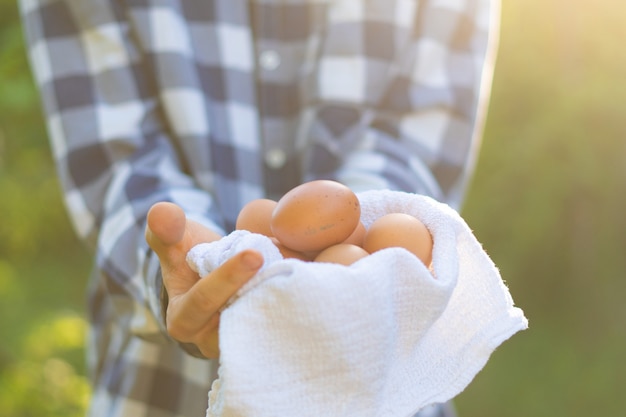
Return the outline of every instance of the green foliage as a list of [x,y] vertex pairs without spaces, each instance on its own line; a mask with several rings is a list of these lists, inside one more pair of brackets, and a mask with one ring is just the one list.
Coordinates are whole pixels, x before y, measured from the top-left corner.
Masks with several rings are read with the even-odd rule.
[[515,417],[621,415],[626,404],[621,398],[621,389],[626,381],[626,367],[620,357],[626,349],[626,335],[624,331],[626,285],[624,281],[626,236],[623,215],[626,211],[626,125],[623,120],[623,101],[626,96],[626,60],[619,43],[626,33],[622,18],[626,9],[612,0],[593,2],[503,2],[502,40],[481,159],[463,214],[500,269],[518,305],[523,308],[530,321],[530,329],[504,344],[457,402],[462,417],[500,415]]
[[[625,318],[626,225],[626,125],[622,110],[626,91],[626,57],[620,44],[626,37],[625,6],[617,0],[581,1],[503,1],[502,35],[491,104],[480,161],[463,215],[500,269],[516,302],[530,318],[530,329],[506,341],[471,385],[455,400],[461,417],[485,416],[532,417],[623,415],[625,403],[620,392],[626,384],[626,366],[620,358],[626,350]],[[83,342],[86,330],[83,307],[85,285],[90,259],[77,242],[64,211],[36,91],[29,72],[15,2],[0,1],[0,275],[0,415],[20,416],[82,416],[90,393],[85,374]]]
[[65,247],[76,241],[67,231],[67,222],[60,199],[58,182],[55,176],[52,160],[40,109],[39,98],[33,83],[24,49],[23,38],[15,4],[3,1],[0,6],[0,76],[0,110],[0,191],[5,198],[0,199],[0,211],[2,218],[0,225],[0,254],[16,260],[26,254],[46,252],[53,248]]
[[19,359],[4,367],[3,371],[0,375],[0,409],[5,415],[76,417],[84,415],[84,411],[88,405],[90,389],[87,379],[76,370],[82,370],[82,366],[75,363],[83,349],[86,327],[84,319],[73,313],[56,315],[32,326],[27,336],[23,339],[20,349],[22,353]]
[[28,66],[20,23],[15,2],[0,1],[0,196],[0,332],[2,340],[0,347],[0,415],[19,417],[41,416],[76,417],[84,415],[91,391],[85,374],[84,355],[85,323],[83,308],[83,295],[89,262],[84,251],[77,242],[65,214],[48,144],[38,96]]

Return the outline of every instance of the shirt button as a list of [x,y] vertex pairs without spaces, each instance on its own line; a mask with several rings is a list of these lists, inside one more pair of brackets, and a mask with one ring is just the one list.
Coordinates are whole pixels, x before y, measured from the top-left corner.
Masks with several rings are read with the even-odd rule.
[[285,151],[279,148],[275,148],[267,151],[265,155],[265,161],[268,166],[273,169],[280,169],[285,165],[287,157]]
[[263,69],[271,71],[277,69],[281,62],[280,55],[276,51],[272,50],[266,50],[261,53],[259,57],[259,61],[260,65]]

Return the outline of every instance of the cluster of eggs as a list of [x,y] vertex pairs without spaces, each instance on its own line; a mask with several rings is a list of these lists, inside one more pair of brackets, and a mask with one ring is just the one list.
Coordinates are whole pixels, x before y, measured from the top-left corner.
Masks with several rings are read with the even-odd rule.
[[285,258],[295,258],[307,261],[328,262],[349,265],[362,258],[381,249],[392,247],[403,247],[415,255],[428,267],[431,263],[433,242],[429,231],[419,219],[404,213],[391,213],[378,218],[366,229],[361,221],[361,206],[356,194],[343,184],[328,180],[315,180],[300,185],[292,189],[277,201],[266,199],[256,199],[245,205],[239,213],[236,224],[236,229],[262,234],[270,238]]

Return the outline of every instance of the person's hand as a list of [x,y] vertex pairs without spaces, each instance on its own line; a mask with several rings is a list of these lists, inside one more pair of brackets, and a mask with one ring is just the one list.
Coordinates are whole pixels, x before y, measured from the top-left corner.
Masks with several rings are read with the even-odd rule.
[[186,261],[187,252],[196,244],[218,240],[222,236],[191,220],[187,219],[182,209],[173,203],[156,203],[150,210],[147,217],[146,240],[159,258],[163,277],[163,282],[169,298],[166,316],[166,328],[171,337],[183,343],[191,343],[196,345],[202,354],[208,358],[214,358],[219,355],[218,336],[219,312],[228,299],[260,269],[264,260],[259,252],[252,250],[241,251],[202,279],[189,267]]

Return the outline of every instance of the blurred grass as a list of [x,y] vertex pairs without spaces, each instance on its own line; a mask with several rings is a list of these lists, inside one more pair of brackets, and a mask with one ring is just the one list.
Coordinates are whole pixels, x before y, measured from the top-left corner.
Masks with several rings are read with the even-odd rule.
[[[455,401],[461,417],[505,416],[510,417],[577,417],[625,415],[626,366],[621,358],[626,350],[626,282],[624,275],[626,268],[626,116],[626,53],[620,43],[626,38],[626,5],[616,0],[581,1],[531,0],[520,2],[504,2],[501,40],[492,98],[480,160],[463,215],[498,266],[517,303],[530,319],[530,328],[503,344],[475,380]],[[84,294],[90,259],[74,237],[63,208],[37,97],[27,65],[15,2],[0,0],[0,253],[0,416],[82,416],[89,394],[84,365]]]
[[462,417],[487,416],[626,416],[626,401],[622,393],[626,383],[626,366],[621,358],[626,350],[626,285],[625,276],[626,220],[626,121],[624,114],[626,95],[626,54],[620,44],[626,37],[626,5],[613,0],[590,3],[555,1],[504,2],[501,43],[483,149],[463,215],[500,269],[516,301],[530,319],[530,328],[499,347],[486,367],[455,401]]
[[77,242],[65,213],[48,145],[37,93],[34,87],[25,56],[22,34],[15,2],[2,0],[0,4],[0,343],[0,416],[15,417],[45,416],[50,417],[71,417],[84,415],[90,392],[85,375],[84,342],[86,334],[84,294],[90,262],[84,249]]

